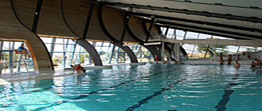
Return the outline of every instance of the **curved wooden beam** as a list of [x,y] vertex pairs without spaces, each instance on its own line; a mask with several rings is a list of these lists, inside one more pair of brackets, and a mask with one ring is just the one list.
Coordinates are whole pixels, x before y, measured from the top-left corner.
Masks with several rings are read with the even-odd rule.
[[[105,28],[108,33],[114,38],[118,41],[121,41],[122,33],[123,30],[125,26],[126,13],[124,11],[115,9],[115,8],[110,7],[103,5],[101,12],[102,16],[102,18],[101,18]],[[138,42],[134,39],[133,39],[129,33],[126,33],[124,39],[124,41],[134,42]]]
[[160,55],[157,49],[157,46],[143,46],[145,47],[150,51],[153,56],[157,55],[159,61],[161,61]]
[[[81,36],[83,34],[85,30],[83,30],[85,26],[84,24],[85,20],[80,19],[73,16],[72,15],[74,11],[79,12],[76,16],[85,16],[85,14],[83,14],[87,11],[80,11],[79,9],[89,10],[88,8],[84,8],[88,6],[80,6],[80,1],[62,0],[61,3],[61,8],[64,21],[70,31],[80,38],[81,38],[80,34]],[[95,48],[88,42],[82,38],[77,40],[77,44],[78,44],[84,48],[90,55],[91,56],[93,61],[96,67],[97,66],[102,66],[102,62],[100,57]],[[82,27],[77,27],[79,24],[75,25],[74,22],[75,24],[74,20],[79,21],[84,23],[80,25]],[[86,5],[90,4],[92,2],[85,1]],[[68,7],[73,8],[73,10],[68,9]],[[65,15],[68,15],[66,18]],[[78,19],[80,20],[75,20]],[[91,33],[93,32],[88,32]],[[72,16],[69,16],[70,15]],[[69,19],[66,19],[67,18]]]
[[128,28],[127,30],[130,35],[137,41],[141,43],[139,44],[143,44],[145,42],[142,40],[145,40],[147,36],[145,32],[144,31],[143,27],[143,23],[141,19],[137,17],[133,16],[131,16],[129,21]]
[[80,39],[78,41],[77,39],[77,44],[78,44],[83,47],[83,48],[87,50],[88,53],[89,51],[90,56],[91,56],[93,61],[96,67],[97,66],[102,66],[102,62],[99,55],[94,47],[88,42],[84,40]]
[[[136,57],[134,53],[129,47],[123,46],[121,42],[120,41],[122,32],[121,34],[121,31],[119,31],[117,33],[117,30],[110,30],[112,31],[111,33],[108,31],[108,27],[105,27],[105,22],[103,21],[106,21],[108,26],[110,23],[111,25],[113,24],[109,21],[104,20],[103,17],[103,11],[106,9],[102,8],[105,6],[101,5],[100,8],[100,20],[101,26],[106,34],[113,42],[112,44],[113,44],[119,47],[125,51],[128,55],[132,63],[138,63],[137,57]],[[113,32],[115,33],[113,34],[119,35],[119,38],[117,39],[112,35],[111,34]],[[123,23],[123,24],[119,26],[122,26],[123,26],[123,27],[120,27],[120,29],[119,30],[123,29],[124,27],[124,22]],[[111,9],[112,8],[107,7],[106,10],[107,8]],[[124,19],[123,17],[126,17],[124,16],[121,18]],[[124,15],[126,14],[124,13],[123,13]],[[126,35],[128,35],[127,33]]]
[[[159,26],[155,24],[154,23],[150,32],[151,37],[155,39],[160,39],[160,33],[162,32],[159,32]],[[151,23],[146,21],[145,24],[146,29],[147,27],[147,31],[148,31]]]

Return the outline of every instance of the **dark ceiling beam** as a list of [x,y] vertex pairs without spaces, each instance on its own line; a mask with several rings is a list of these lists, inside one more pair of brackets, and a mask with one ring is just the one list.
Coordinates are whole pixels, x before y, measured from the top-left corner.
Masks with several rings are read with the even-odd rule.
[[195,4],[208,5],[214,6],[218,6],[222,7],[220,6],[227,7],[242,8],[251,9],[255,9],[262,10],[261,8],[254,6],[245,7],[243,6],[237,6],[229,5],[225,5],[221,3],[213,3],[215,4],[208,3],[194,2],[193,0],[193,2],[190,0],[181,1],[177,0],[163,0],[165,1],[178,2],[191,4]]
[[208,17],[221,18],[225,19],[234,20],[244,21],[258,23],[262,23],[262,18],[254,17],[239,16],[237,15],[228,14],[214,13],[206,11],[197,11],[185,9],[178,9],[166,7],[161,7],[146,5],[129,4],[125,3],[105,2],[101,2],[101,3],[112,6],[127,7],[132,7],[138,9],[143,9],[156,11],[160,11],[172,13],[181,13],[191,15],[195,15]]
[[106,34],[109,39],[110,39],[115,43],[120,43],[120,41],[114,38],[107,30],[104,24],[103,19],[103,15],[102,11],[103,11],[104,4],[101,4],[99,7],[99,20],[100,26],[105,34]]
[[42,4],[42,0],[38,0],[37,3],[36,7],[35,14],[33,22],[32,29],[31,28],[32,32],[36,33],[38,22],[41,9]]
[[120,41],[122,45],[123,43],[126,31],[128,27],[128,24],[129,22],[132,9],[131,7],[130,10],[131,11],[126,12],[125,19],[125,23],[123,31],[122,30],[121,40]]
[[[144,42],[148,42],[149,37],[153,37],[151,36],[151,32],[154,22],[155,22],[155,18],[153,17],[151,17],[151,21],[149,22],[151,22],[148,30],[147,29],[147,34],[146,41]],[[146,24],[145,23],[145,25],[146,25]]]
[[88,15],[86,20],[85,27],[83,32],[82,39],[84,39],[85,41],[86,38],[90,23],[92,15],[94,8],[94,6],[96,2],[96,0],[92,0],[91,3],[91,4]]
[[231,25],[217,23],[207,22],[202,21],[194,20],[185,19],[172,17],[157,15],[153,15],[142,13],[133,12],[132,15],[134,15],[148,17],[154,16],[157,20],[157,18],[171,20],[183,22],[192,23],[203,25],[213,26],[218,27],[230,28],[235,29],[246,31],[255,32],[262,33],[262,30],[260,29],[253,28],[243,27]]
[[262,37],[258,36],[257,36],[246,34],[241,33],[233,32],[222,30],[213,29],[200,27],[196,26],[187,25],[175,23],[171,23],[162,21],[158,21],[155,23],[159,23],[165,25],[169,25],[169,27],[172,27],[177,29],[190,31],[202,33],[207,34],[221,36],[230,38],[239,39],[243,39],[247,40],[252,39],[262,39]]

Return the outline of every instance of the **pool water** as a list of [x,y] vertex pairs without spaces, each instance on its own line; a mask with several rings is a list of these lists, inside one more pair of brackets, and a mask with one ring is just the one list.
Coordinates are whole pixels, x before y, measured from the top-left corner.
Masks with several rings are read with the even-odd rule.
[[87,73],[82,75],[55,77],[52,79],[36,81],[37,80],[17,82],[0,86],[0,111],[86,111],[216,111],[261,111],[262,107],[262,77],[261,70],[257,70],[251,69],[249,65],[242,65],[237,69],[230,65],[187,65],[165,64],[148,64],[144,65],[123,65],[115,66],[111,69],[101,69],[87,70]]

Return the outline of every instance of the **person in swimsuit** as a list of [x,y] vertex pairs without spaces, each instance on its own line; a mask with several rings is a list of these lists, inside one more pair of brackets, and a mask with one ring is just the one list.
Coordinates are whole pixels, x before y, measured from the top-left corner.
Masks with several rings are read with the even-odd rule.
[[155,61],[158,61],[157,55],[155,55]]
[[158,59],[156,54],[155,57],[155,61],[157,61],[156,64],[158,64]]
[[220,64],[223,64],[224,60],[223,62],[223,58],[222,51],[219,55],[220,60]]
[[232,59],[232,55],[229,55],[228,60],[228,64],[231,64]]
[[251,67],[253,69],[257,69],[259,67],[256,67],[256,63],[253,61],[252,60]]
[[255,64],[261,68],[262,68],[262,67],[261,64],[262,66],[262,61],[257,59],[255,59],[256,63]]
[[82,68],[80,64],[76,64],[78,65],[71,65],[71,66],[73,69],[73,74],[74,72],[74,68],[77,68],[75,69],[78,73],[79,74],[87,72],[86,71],[83,67]]
[[247,56],[249,60],[251,56],[250,52],[247,52]]
[[240,65],[241,64],[237,62],[239,61],[235,61],[234,67],[239,67]]

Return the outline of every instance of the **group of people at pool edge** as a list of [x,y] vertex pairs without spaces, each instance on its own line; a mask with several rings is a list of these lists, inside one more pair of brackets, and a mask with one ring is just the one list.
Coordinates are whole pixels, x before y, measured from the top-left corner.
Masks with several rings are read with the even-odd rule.
[[[251,68],[255,69],[260,68],[262,68],[261,64],[262,66],[262,60],[254,59],[256,62],[252,61],[251,66]],[[223,55],[222,51],[219,55],[220,61],[219,61],[222,66],[223,62],[224,64]],[[234,67],[239,67],[240,65],[241,64],[237,61],[240,60],[239,55],[238,54],[238,57],[234,64]],[[230,65],[231,63],[232,60],[233,62],[232,55],[229,55],[228,57],[227,64]],[[247,56],[249,60],[251,56],[251,55],[248,51]],[[245,53],[243,53],[243,56],[245,56]]]
[[[262,60],[255,59],[255,63],[254,61],[252,61],[251,66],[251,68],[255,69],[260,68],[262,68]],[[219,61],[221,65],[223,64],[225,60],[223,60],[223,56],[226,56],[224,55],[223,55],[222,51],[219,55],[220,60]],[[240,67],[240,63],[237,61],[240,60],[239,55],[237,55],[237,59],[234,64],[233,66],[236,67]],[[230,65],[233,60],[232,55],[229,55],[227,60],[226,60],[228,65]],[[181,61],[174,61],[174,64],[183,64],[183,62]],[[250,60],[251,55],[248,51],[247,54],[247,58]],[[158,64],[158,58],[156,54],[155,57],[155,61],[157,61],[156,63]],[[167,57],[167,61],[163,61],[163,64],[168,63],[169,63],[169,61]],[[245,54],[243,51],[243,56],[245,56]]]

